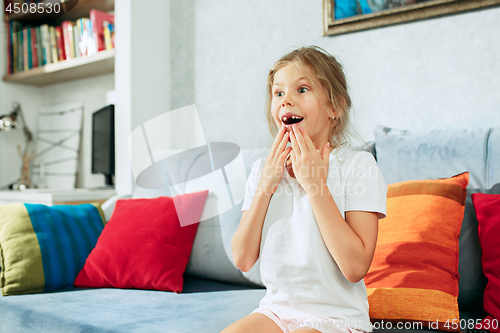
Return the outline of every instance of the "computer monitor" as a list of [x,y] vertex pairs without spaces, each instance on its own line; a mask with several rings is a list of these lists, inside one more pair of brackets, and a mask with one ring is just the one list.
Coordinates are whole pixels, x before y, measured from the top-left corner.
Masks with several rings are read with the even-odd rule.
[[115,148],[114,125],[114,105],[109,105],[99,110],[94,112],[92,118],[92,173],[95,174],[100,173],[104,174],[106,185],[113,186],[113,177],[115,173]]

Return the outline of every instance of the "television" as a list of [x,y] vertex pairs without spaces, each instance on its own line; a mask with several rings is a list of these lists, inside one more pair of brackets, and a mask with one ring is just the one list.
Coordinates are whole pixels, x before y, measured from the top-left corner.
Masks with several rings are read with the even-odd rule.
[[105,184],[108,186],[114,186],[113,178],[115,173],[115,146],[114,123],[114,105],[109,105],[93,113],[92,118],[92,169],[92,174],[104,174],[105,178]]

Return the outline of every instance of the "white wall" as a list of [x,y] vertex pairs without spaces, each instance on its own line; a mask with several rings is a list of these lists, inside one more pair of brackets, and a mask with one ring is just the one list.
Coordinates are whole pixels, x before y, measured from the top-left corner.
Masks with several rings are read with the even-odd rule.
[[[143,1],[121,0],[115,2],[116,28],[116,50],[117,54],[115,64],[116,77],[117,119],[117,126],[116,138],[117,142],[116,161],[116,191],[120,194],[132,193],[133,183],[128,147],[128,136],[131,131],[146,121],[171,110],[170,75],[171,68],[170,55],[170,1],[160,0],[150,0],[146,6]],[[165,128],[166,139],[168,142],[170,129]]]
[[129,157],[128,142],[128,136],[132,129],[131,118],[131,91],[132,83],[131,62],[132,57],[131,50],[132,46],[131,39],[131,19],[132,11],[131,0],[122,0],[115,3],[115,75],[116,100],[115,111],[115,190],[120,194],[125,194],[132,193],[133,185],[131,166]]
[[141,1],[132,1],[131,40],[132,64],[131,62],[132,80],[132,129],[148,120],[164,113],[170,111],[170,1],[162,0],[149,1],[147,6]]

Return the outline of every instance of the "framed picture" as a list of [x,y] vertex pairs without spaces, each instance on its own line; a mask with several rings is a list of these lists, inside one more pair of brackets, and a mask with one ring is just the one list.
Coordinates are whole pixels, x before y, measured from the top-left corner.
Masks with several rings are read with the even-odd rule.
[[323,35],[334,35],[405,22],[431,17],[439,16],[489,6],[500,5],[500,0],[323,0]]

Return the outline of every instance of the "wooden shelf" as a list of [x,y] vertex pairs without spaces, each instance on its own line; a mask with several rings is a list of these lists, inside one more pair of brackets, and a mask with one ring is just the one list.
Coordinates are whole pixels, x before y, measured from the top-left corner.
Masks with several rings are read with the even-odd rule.
[[32,85],[35,86],[44,86],[62,82],[105,74],[114,72],[114,65],[115,49],[98,52],[95,56],[76,58],[46,65],[41,67],[32,69],[28,71],[3,76],[3,81],[8,82]]
[[[89,17],[89,13],[91,9],[96,9],[104,11],[110,11],[114,10],[114,0],[68,0],[63,1],[69,10],[65,13],[61,15],[38,14],[24,13],[12,14],[3,16],[5,21],[12,20],[17,20],[27,24],[38,25],[46,23],[50,25],[58,25],[66,20],[74,21],[79,18],[84,17]],[[62,1],[52,0],[47,2],[55,3],[53,2],[61,3]]]

